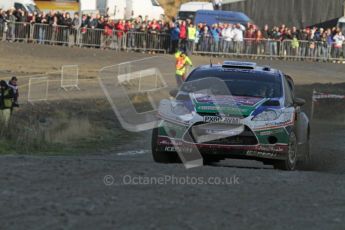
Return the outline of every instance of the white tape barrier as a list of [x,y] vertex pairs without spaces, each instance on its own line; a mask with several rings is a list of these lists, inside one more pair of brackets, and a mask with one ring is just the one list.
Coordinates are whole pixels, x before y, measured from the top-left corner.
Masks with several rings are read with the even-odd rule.
[[35,77],[29,79],[28,98],[28,102],[33,103],[31,102],[46,101],[48,100],[48,94],[49,82],[48,77]]
[[62,65],[61,76],[61,88],[65,90],[74,88],[79,89],[79,66],[77,65],[64,65],[63,67]]

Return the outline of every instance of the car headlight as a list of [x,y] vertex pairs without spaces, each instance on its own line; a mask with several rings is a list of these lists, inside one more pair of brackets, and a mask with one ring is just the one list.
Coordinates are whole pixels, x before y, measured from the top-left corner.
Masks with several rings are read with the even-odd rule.
[[267,110],[255,116],[252,120],[255,121],[273,121],[279,118],[281,115],[282,114],[281,111],[269,110]]
[[173,113],[179,121],[181,121],[185,123],[187,123],[194,118],[195,114],[195,112],[194,111],[190,111],[185,105],[181,104],[174,104],[172,108],[172,111]]

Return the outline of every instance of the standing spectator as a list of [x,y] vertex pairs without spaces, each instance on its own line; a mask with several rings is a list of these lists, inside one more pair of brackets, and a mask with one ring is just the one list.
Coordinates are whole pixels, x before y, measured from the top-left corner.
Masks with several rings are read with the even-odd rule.
[[111,20],[109,20],[109,17],[105,17],[104,19],[103,26],[103,38],[102,45],[103,43],[103,48],[110,48],[112,43],[113,30],[114,26]]
[[291,55],[293,56],[297,56],[299,53],[299,42],[297,38],[297,36],[298,35],[294,34],[291,41]]
[[272,36],[272,34],[270,30],[268,25],[266,24],[264,27],[262,34],[264,41],[263,40],[264,44],[264,48],[265,50],[264,54],[267,55],[271,55],[271,48],[270,50],[271,43],[270,45],[271,41],[270,40]]
[[[282,46],[280,46],[284,49],[282,51],[284,56],[291,56],[292,52],[292,42],[293,38],[291,30],[288,28],[287,27],[281,37]],[[296,39],[297,41],[297,38]]]
[[211,29],[210,32],[212,36],[211,39],[211,52],[219,52],[219,43],[220,39],[218,26],[217,24],[213,24]]
[[6,126],[8,126],[9,120],[10,120],[13,103],[13,92],[12,88],[9,87],[6,82],[2,80],[1,82],[0,80],[0,122],[1,122]]
[[180,32],[179,35],[180,43],[180,47],[183,47],[181,48],[186,49],[187,41],[187,32],[186,21],[182,21],[180,24],[179,28]]
[[308,55],[311,59],[315,58],[317,50],[316,47],[316,35],[315,37],[316,29],[314,28],[312,28],[309,33],[308,39],[309,43],[309,46]]
[[92,14],[88,24],[88,44],[94,46],[99,44],[100,46],[100,38],[97,33],[96,29],[98,28],[98,17],[94,14]]
[[171,53],[176,53],[178,48],[179,38],[180,31],[179,27],[177,27],[175,23],[171,22],[170,25],[171,29],[170,27],[170,33],[172,44],[171,49]]
[[123,40],[124,30],[125,32],[125,27],[124,20],[118,20],[120,21],[116,24],[115,28],[117,32],[116,33],[117,37],[118,49],[120,50],[122,49],[124,44]]
[[9,82],[6,84],[12,89],[13,95],[13,107],[19,107],[18,98],[19,98],[19,94],[18,81],[17,77],[13,76]]
[[4,33],[6,32],[5,29],[6,16],[4,11],[0,8],[0,40],[4,39],[3,38]]
[[190,23],[188,29],[188,45],[187,54],[190,55],[193,53],[194,49],[194,48],[196,37],[197,30],[195,25],[192,23]]
[[148,28],[148,32],[149,34],[148,38],[149,42],[149,47],[151,50],[149,52],[154,54],[156,49],[158,48],[159,40],[159,36],[160,28],[158,23],[154,20]]
[[52,24],[50,24],[52,33],[51,36],[51,43],[49,44],[54,45],[56,43],[58,34],[58,16],[56,15],[55,14],[52,18]]
[[314,41],[315,39],[316,51],[316,55],[314,55],[318,58],[322,57],[323,53],[323,43],[322,38],[323,40],[324,29],[322,28],[318,28],[320,29],[317,29],[314,36],[315,36]]
[[125,31],[127,34],[127,48],[132,49],[136,48],[135,47],[135,28],[133,23],[130,20],[125,23]]
[[244,26],[238,23],[235,27],[233,31],[234,36],[233,41],[234,39],[234,44],[236,52],[237,53],[241,53],[243,49],[244,34],[245,28]]
[[64,14],[63,26],[66,26],[64,27],[63,28],[63,39],[62,41],[67,45],[71,44],[70,43],[70,39],[69,39],[72,28],[73,19],[71,18],[70,13],[69,14],[68,12]]
[[309,31],[311,30],[307,29],[303,29],[300,34],[300,43],[299,47],[300,46],[299,50],[300,50],[299,56],[303,58],[307,56],[308,47],[308,43],[307,39],[308,41]]
[[81,23],[80,27],[81,25],[81,38],[82,44],[86,44],[87,42],[87,30],[89,29],[87,29],[89,22],[88,16],[84,14],[85,15],[82,15]]
[[255,29],[254,36],[255,40],[254,47],[255,45],[254,52],[256,52],[256,54],[260,55],[264,54],[265,47],[264,45],[263,38],[264,40],[261,30],[257,29],[256,31]]
[[[343,49],[343,44],[345,40],[345,38],[341,31],[339,30],[336,35],[335,35],[333,39],[334,39],[334,53],[335,51],[334,57],[338,59],[339,58],[341,57],[342,47]],[[343,54],[343,58],[344,56],[345,54]]]
[[139,46],[138,44],[139,49],[142,49],[144,53],[147,48],[147,27],[145,23],[141,23],[141,26],[139,30],[140,34],[139,41]]
[[7,31],[7,40],[11,42],[13,42],[15,39],[15,28],[16,18],[13,13],[14,13],[15,8],[11,8],[8,13],[7,19],[6,20],[8,28]]
[[201,32],[200,38],[201,46],[201,51],[208,52],[210,52],[210,43],[211,33],[210,35],[209,28],[206,26],[204,26]]
[[47,24],[46,26],[47,21],[46,18],[46,14],[44,13],[39,13],[35,18],[35,24],[36,22],[35,28],[39,27],[35,34],[38,32],[38,44],[44,44],[46,38]]
[[142,23],[142,19],[139,17],[137,17],[133,24],[133,30],[135,34],[135,48],[137,48],[142,47],[138,44],[140,43],[140,38],[141,34],[137,32],[139,32],[140,31]]
[[323,62],[327,61],[328,57],[328,38],[326,32],[323,32],[321,35],[320,42],[319,46],[320,46],[321,51],[319,55],[319,59],[320,57]]
[[27,22],[27,19],[26,12],[21,9],[17,9],[14,14],[16,18],[16,22],[20,23],[21,24],[16,24],[15,29],[16,40],[21,40],[26,38],[26,29],[30,27],[24,22]]
[[222,31],[221,32],[222,41],[221,39],[222,47],[222,52],[224,53],[228,53],[230,48],[230,43],[232,39],[231,36],[230,30],[231,24],[224,24],[224,27]]
[[252,25],[251,24],[247,30],[246,29],[245,36],[245,53],[249,55],[254,54],[253,49],[254,51],[253,46],[255,38],[255,31]]
[[327,59],[331,58],[333,43],[334,43],[333,36],[331,29],[327,29],[325,33],[327,38]]
[[272,39],[270,43],[271,45],[270,49],[271,59],[274,55],[275,56],[279,55],[278,50],[278,44],[280,44],[281,34],[278,27],[274,27],[272,31],[271,38]]
[[69,37],[69,45],[72,46],[75,44],[76,44],[77,40],[77,35],[80,24],[79,14],[76,12],[74,15],[71,25]]

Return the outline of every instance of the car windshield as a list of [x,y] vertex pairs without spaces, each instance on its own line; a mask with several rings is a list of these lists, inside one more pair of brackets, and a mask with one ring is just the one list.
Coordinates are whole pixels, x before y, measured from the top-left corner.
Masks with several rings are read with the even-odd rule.
[[340,22],[339,27],[344,34],[345,32],[345,22],[342,23],[341,24]]
[[196,13],[191,11],[182,11],[182,12],[180,11],[178,15],[179,20],[184,20],[189,19],[193,20],[195,16]]
[[[234,96],[260,97],[261,98],[277,98],[282,97],[282,86],[281,78],[275,75],[266,73],[256,72],[250,72],[242,71],[231,72],[220,70],[214,70],[210,71],[206,70],[196,70],[188,77],[187,82],[195,81],[196,87],[201,88],[206,87],[211,89],[213,93],[220,95],[229,93]],[[206,79],[209,78],[216,78],[224,81],[227,87],[228,92],[222,92],[223,90],[212,89],[212,83],[208,86],[197,86],[198,82],[200,82],[196,80]],[[190,89],[190,85],[194,85],[188,83],[189,87],[182,87],[181,91],[185,91],[187,92],[194,89]]]
[[160,6],[160,4],[155,0],[150,0],[152,1],[152,5],[155,6]]
[[27,4],[27,6],[29,10],[31,13],[40,12],[39,8],[35,5],[31,4]]

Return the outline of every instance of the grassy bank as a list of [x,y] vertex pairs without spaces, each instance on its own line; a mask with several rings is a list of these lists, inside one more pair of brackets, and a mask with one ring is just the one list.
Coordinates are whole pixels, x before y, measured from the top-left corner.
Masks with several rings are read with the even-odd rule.
[[0,154],[72,154],[97,153],[114,150],[127,143],[130,138],[134,140],[141,135],[126,132],[120,127],[114,114],[105,100],[78,100],[71,102],[63,101],[59,102],[41,103],[33,105],[27,104],[14,111],[9,127],[1,129]]

